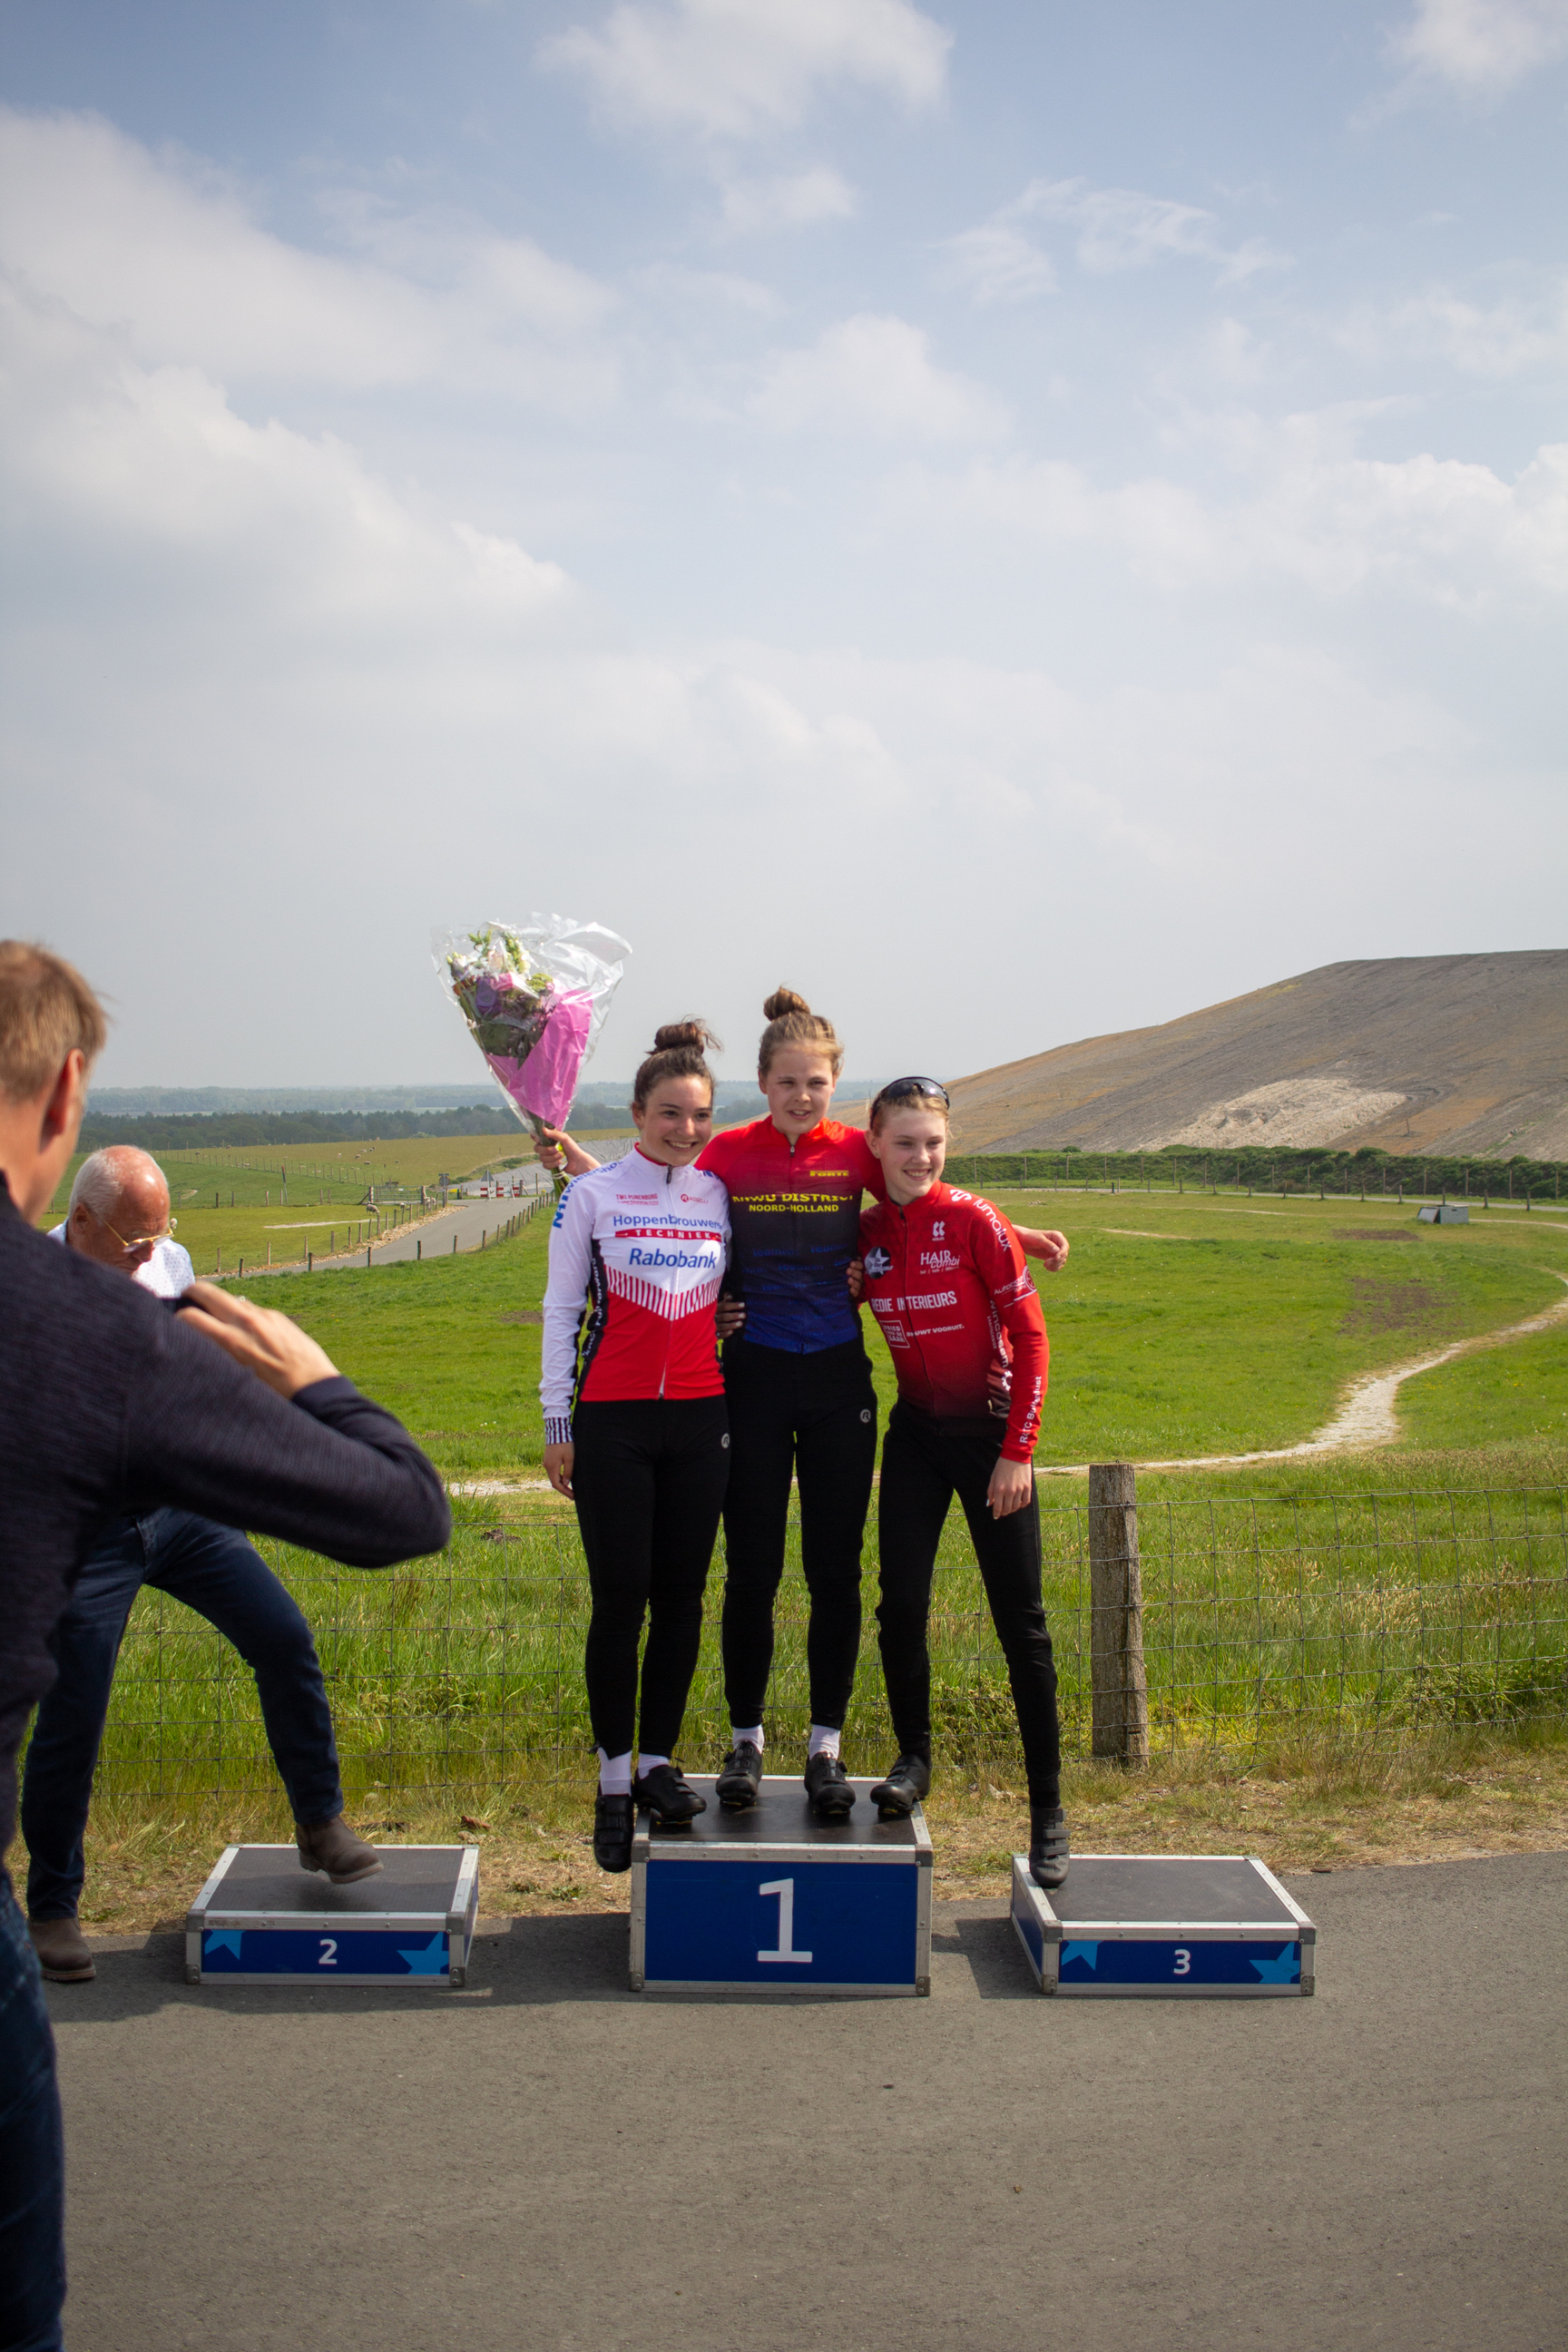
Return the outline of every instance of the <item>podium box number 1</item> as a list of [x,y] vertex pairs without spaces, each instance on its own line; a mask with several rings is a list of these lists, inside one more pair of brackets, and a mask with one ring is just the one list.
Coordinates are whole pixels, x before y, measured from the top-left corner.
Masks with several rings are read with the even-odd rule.
[[707,1796],[710,1809],[687,1830],[663,1832],[641,1817],[633,1848],[630,1981],[633,1990],[697,1991],[745,1989],[842,1994],[929,1994],[932,1846],[920,1809],[907,1821],[879,1822],[868,1800],[870,1780],[854,1781],[858,1802],[847,1822],[828,1824],[814,1818],[798,1776],[764,1776],[758,1806],[741,1814],[719,1809],[713,1779],[692,1776],[691,1785]]

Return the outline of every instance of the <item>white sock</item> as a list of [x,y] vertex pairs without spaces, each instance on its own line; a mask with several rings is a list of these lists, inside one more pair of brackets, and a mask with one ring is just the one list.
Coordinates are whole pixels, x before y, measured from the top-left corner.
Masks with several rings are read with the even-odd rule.
[[759,1724],[749,1727],[731,1726],[731,1747],[736,1748],[748,1742],[761,1753],[765,1747],[763,1725]]
[[640,1752],[638,1758],[638,1769],[639,1777],[643,1777],[658,1767],[670,1764],[671,1759],[667,1755],[651,1754]]
[[632,1779],[632,1756],[630,1751],[612,1759],[601,1747],[597,1751],[599,1761],[599,1788],[602,1794],[630,1794]]
[[840,1752],[841,1732],[839,1728],[826,1727],[813,1723],[810,1727],[808,1759],[822,1754],[837,1759]]

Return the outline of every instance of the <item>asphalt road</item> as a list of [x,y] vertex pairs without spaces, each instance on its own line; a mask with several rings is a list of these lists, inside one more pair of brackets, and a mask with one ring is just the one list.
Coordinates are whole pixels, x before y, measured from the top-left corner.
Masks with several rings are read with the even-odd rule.
[[[531,1192],[518,1198],[468,1200],[423,1221],[416,1227],[400,1227],[390,1231],[381,1242],[371,1244],[374,1265],[452,1253],[455,1240],[459,1253],[479,1248],[484,1235],[493,1236],[508,1219],[528,1206]],[[314,1270],[323,1273],[365,1267],[364,1249],[335,1256],[317,1255]],[[299,1272],[298,1263],[272,1269],[279,1272]],[[320,1234],[324,1248],[330,1228],[322,1227]]]
[[520,1199],[506,1198],[466,1201],[424,1222],[417,1228],[399,1230],[373,1248],[373,1264],[379,1265],[415,1258],[421,1247],[425,1257],[451,1253],[455,1237],[459,1252],[479,1248],[484,1234],[492,1236],[508,1219],[528,1207],[530,1196]]
[[626,1994],[625,1917],[567,1916],[489,1923],[465,1994],[186,1989],[178,1937],[104,1944],[94,1986],[54,1990],[69,2143],[70,2352],[423,2352],[440,2346],[482,2352],[1006,2352],[1060,2344],[1095,2352],[1213,2352],[1220,2347],[1544,2352],[1568,2341],[1563,1935],[1568,1854],[1317,1875],[1290,1884],[1319,1922],[1319,1993],[1313,2000],[1050,2002],[1035,1994],[998,1906],[938,1906],[931,2000],[639,1999]]

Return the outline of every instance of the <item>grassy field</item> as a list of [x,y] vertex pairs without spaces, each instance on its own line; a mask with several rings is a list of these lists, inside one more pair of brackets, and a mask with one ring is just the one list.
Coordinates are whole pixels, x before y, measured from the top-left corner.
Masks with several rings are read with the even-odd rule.
[[[220,1266],[232,1273],[243,1258],[248,1270],[266,1265],[269,1247],[274,1264],[302,1260],[307,1248],[323,1253],[334,1231],[342,1248],[375,1230],[364,1201],[373,1184],[383,1202],[418,1202],[421,1188],[434,1188],[444,1173],[457,1179],[533,1160],[521,1135],[514,1140],[506,1137],[447,1137],[366,1146],[280,1145],[238,1151],[155,1153],[169,1183],[179,1242],[189,1250],[197,1273],[209,1276]],[[76,1156],[40,1223],[57,1224],[65,1213],[80,1154]]]
[[[1568,1594],[1566,1339],[1557,1334],[1458,1361],[1411,1383],[1397,1447],[1348,1457],[1140,1475],[1152,1766],[1132,1784],[1089,1764],[1085,1480],[1067,1474],[1043,1483],[1047,1606],[1057,1643],[1074,1802],[1106,1843],[1237,1841],[1256,1813],[1270,1855],[1355,1858],[1562,1838]],[[585,1864],[579,1831],[589,1745],[580,1665],[586,1589],[572,1513],[536,1490],[542,1439],[537,1388],[547,1228],[542,1218],[495,1250],[414,1264],[271,1279],[264,1294],[314,1331],[342,1367],[405,1417],[453,1481],[510,1483],[510,1491],[464,1502],[448,1554],[378,1578],[265,1545],[319,1630],[353,1803],[366,1818],[426,1833],[461,1813],[489,1824],[506,1906],[623,1899]],[[1092,1194],[999,1193],[1022,1222],[1064,1225],[1074,1249],[1064,1276],[1040,1278],[1054,1348],[1044,1459],[1056,1464],[1243,1450],[1294,1443],[1323,1423],[1349,1379],[1526,1318],[1561,1297],[1568,1230],[1544,1214],[1420,1228],[1409,1207]],[[162,1844],[273,1820],[278,1806],[248,1674],[200,1620],[147,1592],[126,1641],[100,1777],[107,1918],[160,1902]],[[945,1531],[933,1626],[946,1867],[987,1888],[1018,1825],[1019,1768],[1008,1694],[961,1519]],[[769,1724],[774,1760],[798,1763],[807,1718],[799,1573],[786,1579]],[[687,1762],[710,1765],[724,1741],[715,1628],[710,1623],[685,1730]],[[857,1769],[888,1759],[867,1578],[868,1631],[847,1754]],[[891,1369],[872,1339],[878,1389],[890,1402]]]
[[[1053,1348],[1041,1460],[1045,1465],[1120,1458],[1155,1459],[1290,1445],[1326,1422],[1349,1380],[1529,1317],[1564,1295],[1553,1267],[1568,1274],[1568,1226],[1542,1215],[1441,1228],[1416,1225],[1412,1210],[1300,1201],[1262,1208],[1202,1196],[1163,1197],[1152,1217],[1133,1195],[1028,1193],[997,1194],[1022,1223],[1062,1223],[1074,1246],[1063,1275],[1038,1277]],[[451,1476],[538,1477],[542,1451],[538,1324],[508,1318],[538,1314],[545,1279],[547,1228],[542,1218],[497,1252],[329,1275],[274,1277],[265,1294],[318,1336],[342,1369],[406,1420]],[[1566,1344],[1555,1335],[1424,1376],[1405,1422],[1411,1443],[1423,1445],[1563,1438]],[[868,1335],[884,1411],[894,1393],[891,1368],[879,1336]],[[1555,1422],[1547,1407],[1513,1408],[1515,1395],[1558,1399]],[[1515,1392],[1505,1384],[1516,1375],[1535,1384]]]

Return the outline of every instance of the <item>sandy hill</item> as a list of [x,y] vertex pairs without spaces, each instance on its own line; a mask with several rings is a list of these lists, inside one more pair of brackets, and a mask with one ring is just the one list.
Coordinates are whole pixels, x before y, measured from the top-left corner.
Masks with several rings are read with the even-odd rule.
[[1568,1158],[1568,950],[1353,961],[1332,964],[1159,1026],[1091,1038],[963,1078],[952,1087],[955,1139],[965,1150],[1073,1146],[1093,1150],[1151,1150],[1163,1144],[1224,1148],[1237,1142],[1497,1157]]

